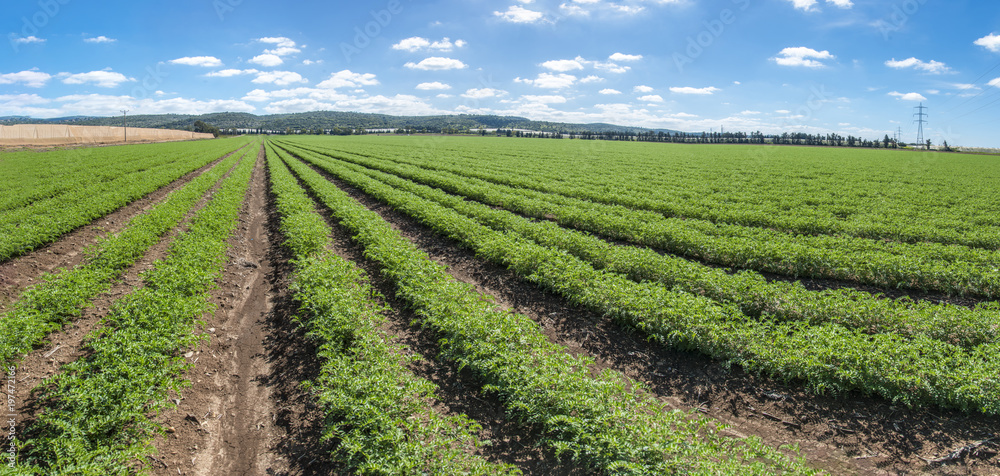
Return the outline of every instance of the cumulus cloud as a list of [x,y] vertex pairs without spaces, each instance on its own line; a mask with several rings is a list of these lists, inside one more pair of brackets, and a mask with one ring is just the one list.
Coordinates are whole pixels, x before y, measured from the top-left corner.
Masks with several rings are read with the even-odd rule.
[[309,82],[298,73],[286,71],[267,71],[258,73],[257,77],[252,82],[256,84],[274,84],[278,86],[285,86],[297,83],[305,83]]
[[506,12],[496,11],[493,14],[505,21],[515,23],[533,23],[543,20],[544,14],[540,12],[526,9],[517,5],[512,5]]
[[1000,52],[1000,35],[994,34],[992,33],[984,37],[975,40],[974,44],[985,48],[993,52]]
[[38,88],[42,87],[50,80],[52,76],[46,73],[33,70],[28,71],[23,71],[15,73],[10,73],[0,74],[0,84],[23,84],[28,87]]
[[410,69],[413,69],[429,71],[435,71],[457,69],[464,69],[468,67],[466,64],[459,60],[450,58],[440,57],[430,57],[423,60],[418,63],[408,62],[404,66]]
[[76,85],[92,83],[99,87],[111,88],[116,87],[123,82],[135,81],[135,79],[127,77],[120,73],[105,70],[103,71],[96,71],[74,74],[62,73],[58,76],[63,77],[62,82],[66,84]]
[[90,38],[85,38],[83,42],[96,44],[105,43],[113,43],[117,41],[116,39],[109,38],[105,36],[101,35],[101,36]]
[[[805,11],[812,11],[816,10],[817,0],[787,0],[797,9]],[[851,0],[826,0],[826,4],[832,4],[838,8],[849,9],[855,6]]]
[[436,51],[447,52],[451,51],[455,48],[461,48],[466,46],[467,42],[463,40],[457,40],[453,42],[447,37],[437,41],[432,41],[426,38],[420,37],[412,37],[400,41],[399,43],[392,45],[392,49],[410,52],[429,51]]
[[359,88],[365,86],[372,86],[380,84],[375,74],[369,73],[355,73],[349,70],[343,70],[331,75],[331,77],[317,85],[318,88],[331,89],[335,89],[348,87],[353,88]]
[[222,70],[213,72],[205,74],[206,77],[230,77],[242,75],[248,75],[257,74],[260,72],[255,69],[248,69],[244,70],[236,69],[226,69]]
[[280,56],[270,53],[267,53],[256,56],[249,60],[250,63],[258,64],[258,65],[266,67],[273,67],[278,66],[284,63],[284,61]]
[[584,69],[583,64],[578,60],[552,60],[542,63],[540,66],[547,69],[558,72],[565,72]]
[[658,103],[664,101],[662,97],[659,95],[645,95],[647,96],[642,96],[638,98],[641,101],[650,102],[654,102]]
[[720,90],[719,88],[713,87],[696,88],[692,87],[670,87],[670,91],[676,94],[697,95],[710,95]]
[[583,84],[598,82],[604,82],[605,80],[604,78],[594,75],[590,75],[580,79],[579,82]]
[[533,85],[536,87],[548,89],[563,89],[571,86],[579,79],[573,75],[562,73],[558,74],[544,73],[540,73],[536,79],[529,79],[515,78],[515,82]]
[[639,61],[644,57],[641,55],[634,55],[619,53],[613,53],[609,58],[610,61],[617,62],[622,62]]
[[886,66],[896,69],[904,69],[911,68],[923,71],[932,74],[941,74],[951,72],[951,69],[944,63],[932,60],[928,62],[925,62],[914,57],[897,61],[894,58],[885,62]]
[[634,86],[633,91],[637,93],[649,93],[655,90],[654,89],[654,88],[644,85]]
[[888,93],[889,96],[893,96],[900,100],[909,101],[925,101],[928,99],[920,94],[915,92],[907,93],[901,93],[895,91]]
[[422,90],[445,90],[452,89],[450,85],[440,82],[425,82],[417,85],[415,89]]
[[490,88],[474,88],[466,91],[462,96],[463,97],[475,99],[481,99],[499,97],[507,95],[507,91]]
[[43,43],[47,41],[47,40],[39,38],[34,36],[22,37],[18,37],[11,35],[11,41],[16,44],[24,44]]
[[805,47],[790,47],[782,50],[777,58],[772,58],[778,65],[796,67],[819,68],[827,66],[819,60],[832,59],[836,58],[828,51],[819,51]]
[[618,95],[622,94],[622,92],[618,90],[609,88],[599,90],[599,94],[606,95]]
[[221,60],[212,56],[198,56],[196,57],[186,57],[178,58],[170,61],[168,63],[192,66],[207,67],[218,67],[223,65]]
[[536,103],[549,104],[559,104],[566,103],[567,99],[563,96],[557,95],[525,95],[521,97],[524,101]]

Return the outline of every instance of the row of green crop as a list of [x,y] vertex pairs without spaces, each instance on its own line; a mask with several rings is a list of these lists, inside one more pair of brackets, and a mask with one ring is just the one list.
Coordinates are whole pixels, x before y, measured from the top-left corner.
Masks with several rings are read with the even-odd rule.
[[22,155],[6,156],[0,167],[0,190],[4,190],[4,195],[0,197],[0,213],[57,196],[91,184],[109,181],[124,175],[145,171],[155,167],[171,164],[202,151],[208,146],[219,147],[220,155],[225,149],[221,143],[181,143],[91,148],[80,148]]
[[492,299],[475,292],[470,285],[459,282],[378,216],[365,208],[301,162],[277,152],[363,248],[366,256],[381,266],[383,274],[395,284],[398,296],[409,304],[425,326],[439,334],[443,356],[468,369],[482,381],[484,390],[496,394],[513,417],[539,430],[546,445],[561,455],[570,455],[575,462],[608,474],[739,474],[808,473],[806,469],[754,438],[736,440],[719,436],[717,423],[666,409],[665,405],[642,391],[642,385],[610,370],[594,375],[590,358],[572,356],[566,349],[549,341],[536,323],[525,316],[498,311]]
[[621,275],[595,268],[565,251],[544,247],[514,232],[498,232],[448,208],[335,165],[332,161],[303,152],[302,157],[424,224],[471,247],[483,258],[510,267],[514,272],[573,301],[643,331],[666,346],[697,350],[716,358],[740,364],[746,368],[790,380],[803,380],[809,388],[819,392],[856,390],[908,405],[928,404],[993,414],[1000,413],[1000,344],[996,341],[966,349],[921,335],[867,334],[863,329],[851,329],[835,323],[786,322],[748,318],[736,307],[650,282],[637,283]]
[[[927,241],[993,249],[1000,247],[1000,224],[995,184],[999,171],[991,158],[932,154],[751,146],[723,146],[708,148],[694,146],[564,141],[526,143],[453,138],[435,139],[431,147],[413,147],[413,142],[427,139],[381,138],[377,142],[364,138],[353,138],[324,146],[379,157],[396,157],[418,165],[430,164],[541,191],[554,192],[604,203],[655,211],[672,216],[701,219],[722,223],[771,228],[795,233],[834,234],[908,242]],[[300,138],[307,142],[323,142],[318,138]]]
[[737,305],[742,313],[750,317],[804,321],[810,324],[831,322],[873,333],[894,333],[906,336],[923,335],[965,348],[996,341],[1000,336],[1000,305],[994,302],[980,304],[975,310],[959,306],[919,301],[883,299],[866,292],[846,289],[810,291],[800,284],[780,281],[770,282],[758,273],[747,271],[731,274],[726,271],[640,247],[612,245],[595,237],[545,221],[532,221],[507,211],[494,208],[389,174],[339,160],[336,165],[368,176],[392,186],[456,210],[498,231],[511,230],[546,247],[562,249],[600,269],[622,274],[637,282],[656,281],[669,288],[708,297],[716,301]]
[[[712,263],[797,277],[837,279],[891,288],[906,288],[954,294],[969,294],[989,297],[1000,295],[1000,252],[975,249],[956,245],[888,243],[859,238],[826,236],[794,236],[770,230],[730,225],[719,225],[704,221],[666,218],[656,213],[594,203],[495,184],[449,172],[433,171],[386,160],[377,160],[349,154],[333,153],[326,155],[396,175],[532,217],[556,220],[559,224]],[[321,153],[322,149],[306,148]]]
[[[86,182],[56,196],[0,214],[0,262],[15,257],[56,240],[64,234],[107,214],[156,190],[246,144],[245,141],[223,141],[206,146],[175,162],[160,165],[141,171],[133,171],[120,174],[110,173],[115,177],[109,181]],[[147,150],[140,147],[129,157],[105,156],[105,160],[114,164],[107,166],[113,170],[122,171],[130,170],[129,158],[156,163],[162,159],[145,155]],[[65,180],[76,180],[70,177]]]
[[407,365],[413,360],[402,346],[391,344],[390,339],[380,328],[384,322],[381,308],[374,299],[374,293],[361,270],[331,252],[330,229],[315,209],[312,201],[273,152],[268,150],[268,163],[272,191],[281,220],[280,230],[287,238],[284,244],[291,251],[295,272],[290,288],[299,306],[298,321],[318,344],[322,367],[318,378],[307,385],[317,397],[326,414],[324,439],[333,440],[337,445],[332,458],[338,469],[353,474],[521,474],[506,465],[490,463],[474,455],[472,450],[483,444],[474,434],[480,428],[463,415],[447,418],[433,409],[436,385],[409,372]]
[[96,246],[85,251],[87,257],[83,263],[73,268],[42,276],[39,284],[26,289],[6,314],[0,317],[0,363],[10,363],[43,341],[47,335],[78,316],[96,295],[109,289],[125,270],[143,256],[165,233],[174,228],[207,191],[235,164],[239,156],[234,155],[197,177],[150,210],[131,219],[118,234],[103,238]]
[[187,384],[183,374],[192,366],[180,353],[203,339],[192,332],[202,316],[212,311],[209,291],[215,286],[225,264],[229,238],[237,225],[237,219],[255,163],[256,150],[248,150],[241,162],[214,194],[210,202],[194,216],[188,229],[171,244],[168,257],[142,276],[145,286],[114,303],[101,328],[92,333],[86,341],[87,356],[65,366],[62,372],[40,384],[40,414],[34,424],[28,427],[19,463],[12,473],[22,475],[125,475],[134,473],[136,462],[152,452],[152,439],[159,429],[153,418],[170,404],[166,398]]

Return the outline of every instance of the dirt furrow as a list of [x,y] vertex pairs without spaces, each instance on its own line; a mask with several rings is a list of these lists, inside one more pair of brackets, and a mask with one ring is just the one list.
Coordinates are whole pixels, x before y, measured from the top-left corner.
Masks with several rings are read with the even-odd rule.
[[227,154],[165,186],[113,212],[67,234],[55,242],[19,257],[0,263],[0,312],[4,311],[27,287],[37,283],[40,276],[61,268],[71,268],[85,260],[84,249],[97,243],[99,238],[121,231],[129,220],[159,204],[171,193],[231,155]]
[[334,183],[379,215],[446,267],[453,276],[494,297],[503,308],[526,315],[540,324],[551,340],[567,347],[572,353],[589,355],[597,360],[597,370],[611,368],[647,385],[651,393],[680,410],[703,413],[729,426],[733,437],[758,436],[771,445],[798,444],[810,465],[838,474],[1000,474],[1000,456],[986,449],[954,465],[929,465],[925,459],[934,459],[999,432],[1000,419],[941,410],[913,410],[892,406],[887,401],[852,393],[835,398],[806,393],[802,387],[747,373],[737,366],[728,366],[700,355],[670,350],[646,341],[643,336],[623,328],[598,315],[544,291],[506,269],[487,263],[453,240],[444,237],[343,182],[324,174]]
[[284,475],[323,474],[321,459],[324,445],[319,442],[318,427],[323,422],[312,398],[301,389],[300,381],[317,376],[314,353],[305,338],[291,321],[291,305],[287,290],[287,279],[290,268],[280,246],[281,241],[268,197],[262,150],[254,172],[250,189],[242,210],[238,229],[230,241],[229,259],[219,289],[213,292],[213,302],[219,309],[206,321],[205,330],[211,340],[188,355],[195,366],[189,374],[193,385],[182,392],[177,409],[167,412],[161,419],[171,432],[155,441],[161,455],[149,465],[156,475],[199,474]]

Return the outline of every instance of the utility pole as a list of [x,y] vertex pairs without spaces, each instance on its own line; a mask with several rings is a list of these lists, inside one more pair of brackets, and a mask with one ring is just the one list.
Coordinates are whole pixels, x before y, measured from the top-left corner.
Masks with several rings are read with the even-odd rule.
[[913,115],[919,119],[913,121],[918,124],[918,131],[917,142],[918,146],[924,146],[924,138],[923,125],[927,122],[924,118],[928,116],[924,111],[927,107],[923,106],[921,101],[920,106],[914,107],[919,111]]
[[124,135],[125,143],[127,143],[127,114],[130,110],[124,109],[120,111],[123,113],[123,117]]

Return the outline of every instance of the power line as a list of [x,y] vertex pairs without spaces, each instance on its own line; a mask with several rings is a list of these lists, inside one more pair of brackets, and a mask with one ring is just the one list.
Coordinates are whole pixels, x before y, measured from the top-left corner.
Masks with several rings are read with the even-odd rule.
[[919,106],[915,107],[919,112],[913,115],[919,119],[913,121],[918,124],[918,128],[917,145],[924,145],[924,136],[923,125],[927,122],[924,118],[928,116],[924,111],[927,107],[923,106],[922,101]]
[[124,142],[127,143],[127,113],[130,111],[126,109],[120,110],[123,114]]

